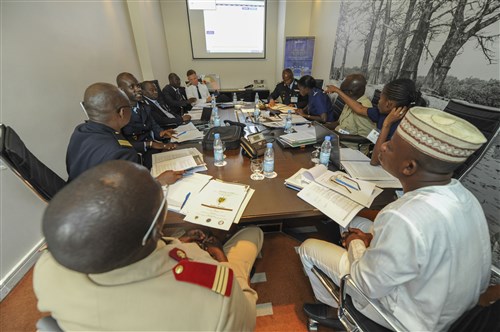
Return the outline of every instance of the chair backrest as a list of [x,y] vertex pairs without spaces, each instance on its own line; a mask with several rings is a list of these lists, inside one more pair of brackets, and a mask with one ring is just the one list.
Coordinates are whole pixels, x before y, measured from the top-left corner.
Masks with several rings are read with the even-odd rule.
[[315,79],[315,87],[319,89],[323,89],[323,85],[324,81],[323,79]]
[[492,143],[494,138],[498,133],[500,126],[500,109],[479,105],[457,100],[450,100],[444,111],[459,117],[468,121],[477,127],[483,134],[486,137],[487,141],[483,146],[466,160],[466,162],[457,169],[454,174],[454,178],[460,179],[471,169],[475,166],[475,165],[482,157]]
[[336,118],[338,119],[340,116],[345,105],[345,103],[340,96],[337,96],[335,99],[334,103],[333,101],[333,112]]
[[23,182],[35,192],[40,198],[46,202],[50,201],[55,194],[67,183],[35,157],[27,148],[15,131],[10,127],[0,124],[0,156],[6,165],[13,170],[14,173],[20,177]]
[[378,107],[378,103],[380,99],[381,91],[382,90],[376,89],[374,92],[371,102],[373,106],[374,107]]

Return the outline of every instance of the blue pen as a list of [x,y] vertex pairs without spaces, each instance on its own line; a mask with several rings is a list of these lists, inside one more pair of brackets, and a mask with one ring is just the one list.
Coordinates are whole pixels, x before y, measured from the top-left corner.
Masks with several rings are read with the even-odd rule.
[[188,192],[186,196],[184,201],[181,206],[181,211],[183,207],[184,207],[190,196],[191,192]]
[[337,178],[334,180],[338,183],[350,188],[354,190],[360,190],[359,187],[354,187],[353,185],[349,184],[348,183]]
[[178,134],[177,133],[177,137],[187,133],[187,131],[184,131]]

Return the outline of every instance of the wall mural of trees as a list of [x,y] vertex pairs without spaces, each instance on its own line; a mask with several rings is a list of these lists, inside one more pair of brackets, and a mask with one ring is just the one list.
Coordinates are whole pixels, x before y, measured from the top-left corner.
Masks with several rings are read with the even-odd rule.
[[[340,5],[340,17],[337,24],[330,75],[330,79],[341,79],[351,72],[355,71],[362,72],[371,84],[383,84],[393,79],[402,77],[414,79],[421,85],[423,91],[451,98],[457,98],[500,108],[500,86],[499,73],[491,73],[491,79],[482,80],[472,77],[460,80],[449,74],[454,61],[463,51],[465,47],[475,47],[481,50],[483,56],[474,58],[471,67],[476,63],[496,63],[499,50],[494,46],[500,34],[489,27],[500,20],[500,0],[364,0],[362,1],[342,1]],[[432,62],[424,76],[417,76],[419,67],[422,61]],[[359,53],[360,63],[347,67],[346,60],[353,56],[353,52]],[[479,90],[464,94],[459,87],[472,80],[472,87]],[[483,96],[486,90],[490,92],[497,92],[495,96]]]

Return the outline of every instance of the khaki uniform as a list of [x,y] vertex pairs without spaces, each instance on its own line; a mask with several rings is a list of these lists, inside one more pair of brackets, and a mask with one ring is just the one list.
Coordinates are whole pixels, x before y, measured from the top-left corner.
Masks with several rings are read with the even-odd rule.
[[[36,264],[34,275],[34,289],[38,299],[38,307],[40,311],[50,311],[63,330],[102,330],[143,331],[147,330],[194,331],[238,331],[253,330],[255,326],[257,293],[248,286],[248,276],[255,259],[262,246],[263,234],[259,228],[249,227],[239,232],[225,244],[224,250],[230,262],[218,263],[195,243],[183,243],[173,238],[163,238],[167,243],[159,241],[156,250],[147,257],[131,265],[102,274],[84,274],[67,269],[56,262],[49,252],[45,252]],[[206,266],[210,267],[219,266],[218,270],[232,270],[234,275],[224,279],[214,274],[208,274],[214,283],[214,289],[196,284],[200,279],[207,279],[207,274],[202,273]],[[183,262],[198,269],[191,280],[178,281],[184,272],[178,266]],[[178,261],[173,253],[183,256],[183,251],[190,260]],[[218,278],[220,283],[215,288]]]
[[[376,124],[369,119],[368,117],[356,114],[347,104],[344,107],[339,119],[339,124],[335,130],[340,132],[340,129],[347,132],[352,135],[358,135],[362,136],[367,137],[372,130],[376,128]],[[373,106],[369,98],[365,96],[363,96],[356,100],[364,106],[369,108]],[[346,142],[341,142],[346,146],[354,150],[358,150],[358,144]],[[368,154],[368,145],[362,145],[360,149],[363,153]]]

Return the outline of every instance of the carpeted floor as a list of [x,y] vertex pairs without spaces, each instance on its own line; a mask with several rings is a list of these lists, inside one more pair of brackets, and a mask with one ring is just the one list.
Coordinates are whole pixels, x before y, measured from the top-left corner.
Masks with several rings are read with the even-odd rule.
[[[306,317],[302,310],[303,303],[314,301],[312,291],[295,248],[300,245],[299,241],[283,233],[266,233],[261,257],[256,262],[256,274],[252,280],[261,281],[252,283],[252,287],[258,292],[259,297],[257,310],[258,314],[256,331],[307,331]],[[30,271],[8,296],[0,304],[0,332],[21,331],[35,331],[36,321],[43,316],[36,308],[36,300],[32,287],[32,271]],[[320,327],[319,331],[333,331],[326,328]]]

